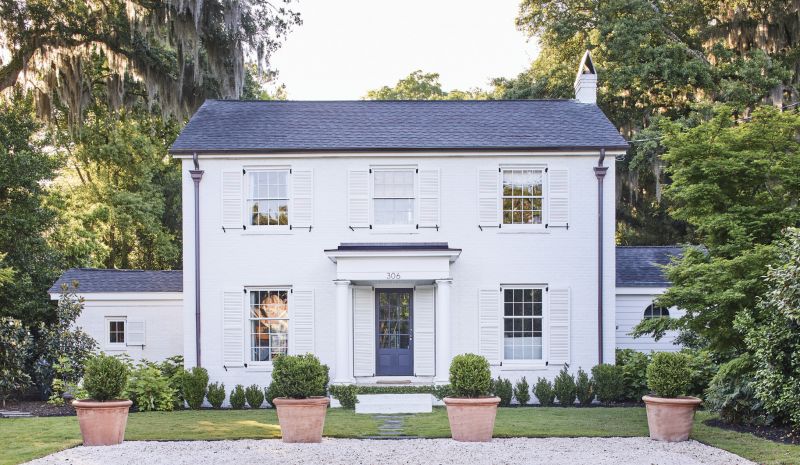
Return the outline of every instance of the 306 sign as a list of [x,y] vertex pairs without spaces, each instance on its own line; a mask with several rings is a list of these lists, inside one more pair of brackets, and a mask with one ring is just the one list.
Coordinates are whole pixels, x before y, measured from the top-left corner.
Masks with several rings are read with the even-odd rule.
[[389,280],[399,280],[401,279],[401,275],[399,273],[393,272],[387,272],[386,275],[386,279]]

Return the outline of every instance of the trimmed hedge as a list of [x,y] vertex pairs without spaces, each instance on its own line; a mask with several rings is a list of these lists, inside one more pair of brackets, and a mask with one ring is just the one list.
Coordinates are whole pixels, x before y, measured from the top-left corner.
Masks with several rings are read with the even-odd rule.
[[450,367],[450,384],[453,395],[457,397],[476,398],[490,395],[492,388],[492,381],[489,363],[485,357],[469,353],[455,356],[452,361]]
[[121,399],[126,388],[129,374],[128,367],[119,358],[102,354],[91,357],[87,360],[84,367],[84,371],[83,386],[87,393],[90,399],[98,401],[105,401]]
[[655,395],[667,398],[673,398],[686,395],[692,383],[693,370],[690,366],[690,359],[686,354],[678,353],[661,352],[654,355],[650,364],[647,369],[647,382],[648,386]]
[[232,409],[239,410],[244,409],[246,402],[246,395],[245,390],[243,385],[239,384],[235,386],[230,395],[229,403],[230,403]]
[[283,355],[276,358],[273,362],[272,382],[269,389],[271,398],[280,397],[299,399],[326,395],[329,379],[329,368],[320,362],[318,358],[310,353],[303,355]]

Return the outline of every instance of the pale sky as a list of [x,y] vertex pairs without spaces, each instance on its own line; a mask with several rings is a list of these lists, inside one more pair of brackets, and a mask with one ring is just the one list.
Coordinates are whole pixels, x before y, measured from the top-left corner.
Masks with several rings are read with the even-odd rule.
[[476,87],[488,88],[488,81],[494,77],[513,77],[527,68],[538,52],[535,41],[528,41],[523,33],[517,30],[514,23],[520,0],[300,0],[292,6],[301,13],[304,24],[293,29],[282,47],[271,59],[272,67],[279,71],[279,81],[287,85],[289,99],[308,100],[360,99],[371,89],[393,84],[416,69],[440,73],[443,90],[459,89],[466,90]]

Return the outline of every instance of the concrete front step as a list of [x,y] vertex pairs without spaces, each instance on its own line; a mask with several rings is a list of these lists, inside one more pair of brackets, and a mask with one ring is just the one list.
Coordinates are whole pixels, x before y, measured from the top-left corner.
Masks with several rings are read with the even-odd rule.
[[356,413],[369,414],[387,414],[410,413],[431,413],[433,404],[433,396],[429,394],[360,394],[357,396],[358,402],[356,405]]
[[28,418],[33,416],[28,412],[16,411],[4,410],[0,410],[0,418]]

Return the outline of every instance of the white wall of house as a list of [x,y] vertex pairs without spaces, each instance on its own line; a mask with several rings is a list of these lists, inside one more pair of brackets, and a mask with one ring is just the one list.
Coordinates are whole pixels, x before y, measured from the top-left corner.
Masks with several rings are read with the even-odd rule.
[[[341,375],[337,371],[337,266],[323,252],[345,242],[448,242],[450,247],[462,249],[460,256],[450,266],[450,355],[482,351],[478,291],[509,286],[531,285],[569,291],[568,361],[572,370],[588,369],[598,363],[597,306],[597,181],[593,171],[598,159],[597,151],[579,153],[459,154],[360,154],[292,156],[200,156],[199,163],[204,175],[200,184],[202,348],[202,365],[208,369],[211,380],[234,384],[270,384],[270,364],[230,367],[225,364],[223,334],[232,328],[246,340],[247,326],[236,328],[246,317],[243,292],[246,287],[291,288],[290,315],[294,312],[298,290],[313,303],[312,351],[331,367],[333,379]],[[348,229],[348,172],[382,166],[407,166],[439,172],[439,228],[397,230]],[[479,171],[496,171],[501,166],[534,166],[568,171],[568,228],[531,229],[495,228],[479,229]],[[298,228],[278,232],[234,229],[223,230],[223,174],[270,167],[291,167],[294,172],[312,173],[312,229]],[[188,171],[193,168],[191,159],[183,159],[184,286],[183,345],[187,366],[195,365],[194,236],[193,183]],[[617,333],[615,326],[614,201],[614,156],[605,158],[609,167],[605,182],[604,356],[605,362],[613,362]],[[523,375],[534,381],[537,376],[554,377],[561,364],[543,365],[543,362],[494,364],[493,374],[515,379]],[[434,284],[433,280],[408,282],[401,279],[367,279],[353,284],[379,287]],[[224,296],[242,307],[241,320],[224,320]],[[390,260],[373,264],[382,276],[398,271],[399,262]],[[502,348],[501,304],[497,302],[497,341]],[[290,319],[290,353],[297,351],[292,340],[297,325]],[[352,336],[353,321],[348,321],[346,328]],[[432,377],[416,377],[412,381],[429,381]],[[447,377],[440,369],[435,378]],[[347,343],[348,350],[354,352],[353,343]],[[345,298],[351,303],[352,289]],[[365,377],[358,382],[375,381]]]
[[[172,356],[183,354],[183,306],[182,293],[134,292],[136,293],[78,293],[84,300],[84,307],[75,324],[96,340],[98,344],[97,350],[113,355],[126,354],[136,361],[143,359],[151,361],[160,361]],[[59,294],[52,294],[50,298],[59,299]],[[111,335],[112,321],[116,335]]]
[[[646,309],[650,306],[657,297],[665,292],[667,288],[618,287],[616,293],[616,339],[617,347],[621,349],[632,349],[643,352],[660,351],[679,351],[682,347],[673,343],[677,335],[677,331],[669,331],[658,342],[649,336],[634,338],[629,334],[644,318]],[[686,312],[675,307],[668,309],[670,318],[681,317]]]

